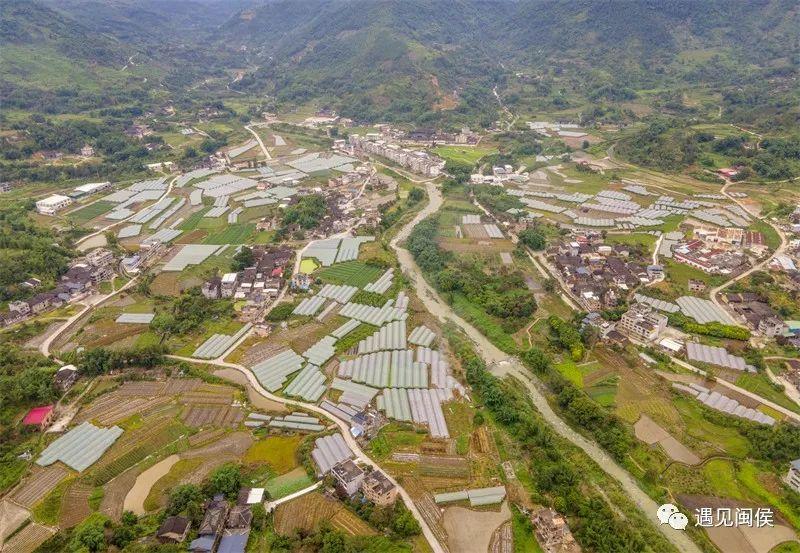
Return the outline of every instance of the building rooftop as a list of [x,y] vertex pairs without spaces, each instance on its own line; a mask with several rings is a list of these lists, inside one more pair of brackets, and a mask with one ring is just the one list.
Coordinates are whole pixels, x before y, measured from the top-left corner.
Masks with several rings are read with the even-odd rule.
[[39,425],[44,422],[54,409],[54,405],[48,405],[33,408],[27,413],[23,420],[23,425]]

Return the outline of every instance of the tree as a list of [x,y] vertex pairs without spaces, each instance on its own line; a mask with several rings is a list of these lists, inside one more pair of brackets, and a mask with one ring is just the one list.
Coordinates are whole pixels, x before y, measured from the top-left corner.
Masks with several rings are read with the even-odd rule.
[[234,255],[232,260],[231,269],[236,272],[243,271],[245,268],[253,266],[254,260],[253,250],[248,247],[242,247],[241,250]]
[[222,494],[231,499],[236,498],[241,487],[241,481],[242,479],[240,470],[238,466],[230,463],[227,463],[213,472],[209,479],[208,487],[211,494]]
[[406,538],[412,536],[417,535],[421,532],[421,528],[418,522],[407,508],[399,502],[395,506],[394,515],[391,522],[391,528],[394,533],[401,537]]
[[519,238],[522,243],[534,250],[539,251],[545,249],[547,241],[546,242],[546,237],[542,231],[534,227],[529,227],[519,233]]
[[192,484],[183,484],[173,488],[169,495],[166,510],[167,515],[176,515],[186,510],[189,505],[193,503],[199,503],[202,499],[202,494],[199,488]]
[[425,192],[419,187],[415,187],[410,190],[408,197],[408,202],[411,204],[415,204],[422,200],[425,196]]
[[101,515],[91,517],[76,527],[69,545],[71,551],[88,551],[92,553],[98,552],[106,549],[105,532],[105,525],[108,519]]
[[266,522],[266,511],[263,503],[257,503],[251,507],[252,519],[252,526],[257,530],[263,529]]

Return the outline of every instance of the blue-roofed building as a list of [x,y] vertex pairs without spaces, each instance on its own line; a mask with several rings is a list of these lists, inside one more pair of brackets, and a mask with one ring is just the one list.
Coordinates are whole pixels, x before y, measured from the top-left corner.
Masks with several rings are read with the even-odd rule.
[[249,530],[242,533],[224,535],[221,539],[216,553],[244,553],[247,545],[249,534]]
[[193,553],[210,553],[213,551],[216,540],[216,536],[202,536],[197,538],[190,543],[189,547],[189,551]]

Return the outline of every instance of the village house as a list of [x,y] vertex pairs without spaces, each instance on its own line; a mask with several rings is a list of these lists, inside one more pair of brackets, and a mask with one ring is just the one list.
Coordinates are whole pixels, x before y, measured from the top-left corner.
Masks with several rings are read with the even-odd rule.
[[196,553],[208,553],[213,552],[221,536],[226,520],[228,512],[228,505],[223,496],[218,495],[206,504],[203,520],[198,528],[198,538],[192,541],[189,547],[189,551]]
[[748,264],[747,257],[741,252],[709,247],[701,240],[692,240],[673,247],[673,259],[709,274],[717,274],[734,276],[745,270]]
[[45,406],[35,407],[28,411],[22,422],[25,427],[36,427],[38,430],[43,431],[52,423],[55,415],[55,410],[53,405],[47,405]]
[[352,497],[357,493],[364,479],[364,471],[353,461],[349,459],[336,464],[331,469],[331,474],[334,480],[338,492],[343,496]]
[[576,553],[580,551],[580,547],[576,542],[569,528],[565,518],[551,508],[542,508],[531,513],[531,521],[534,527],[537,540],[542,548],[548,553]]
[[37,210],[40,214],[52,216],[56,214],[56,213],[72,204],[73,200],[67,196],[59,194],[54,194],[38,201],[35,204]]
[[163,522],[157,531],[156,536],[157,540],[162,544],[175,543],[182,543],[186,538],[191,527],[191,523],[187,518],[180,516],[168,516]]
[[59,390],[65,392],[73,386],[78,377],[78,369],[73,365],[65,365],[58,370],[54,376],[54,383]]
[[380,507],[384,507],[389,506],[395,503],[398,493],[396,486],[379,470],[373,470],[364,477],[361,487],[362,492],[367,500]]
[[633,304],[622,316],[616,327],[620,331],[639,340],[650,341],[656,340],[661,332],[666,328],[668,320],[666,316],[659,313],[644,304]]

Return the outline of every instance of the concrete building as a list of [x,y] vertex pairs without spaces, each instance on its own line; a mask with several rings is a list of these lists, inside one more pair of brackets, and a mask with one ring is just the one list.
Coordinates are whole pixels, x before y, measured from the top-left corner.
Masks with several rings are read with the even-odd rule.
[[65,195],[55,194],[36,202],[36,209],[41,214],[52,216],[72,203],[72,199]]
[[531,521],[534,527],[537,540],[542,548],[549,553],[569,553],[579,552],[580,548],[577,544],[566,522],[565,518],[551,508],[542,508],[531,513]]
[[373,470],[364,477],[361,489],[366,499],[378,506],[382,507],[389,506],[395,503],[398,493],[397,489],[381,471],[377,470]]
[[353,461],[349,459],[336,464],[331,469],[331,473],[336,483],[337,490],[342,494],[352,498],[358,492],[364,479],[364,471]]
[[667,326],[668,318],[649,307],[641,304],[635,304],[627,311],[622,316],[617,326],[617,329],[633,337],[641,340],[650,341],[657,339],[659,335]]
[[800,458],[791,461],[789,469],[787,474],[784,479],[788,486],[800,494]]

